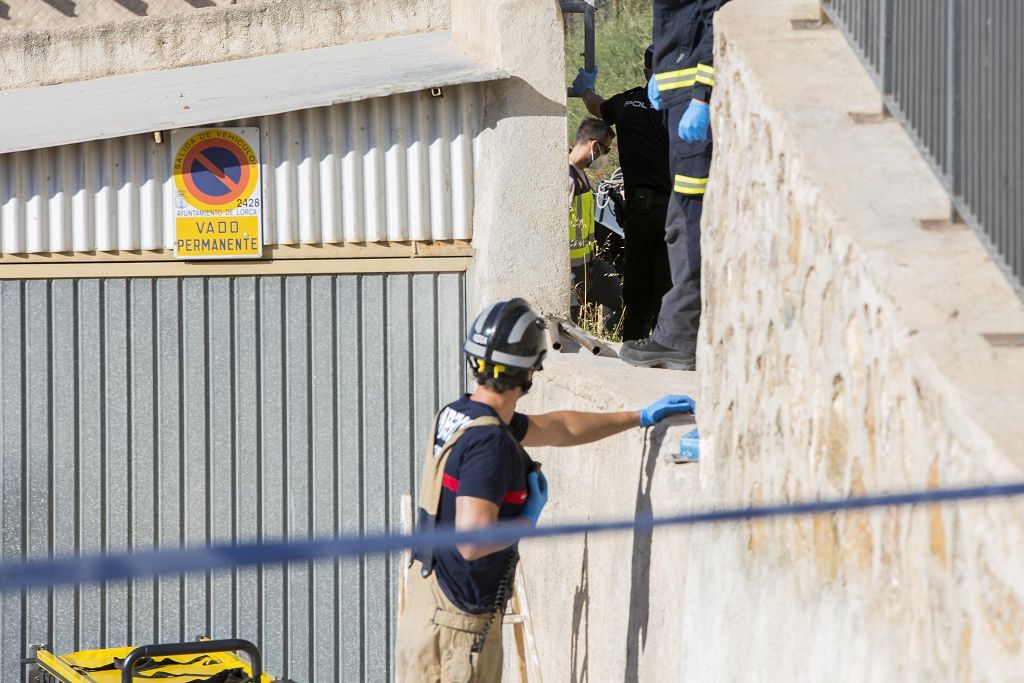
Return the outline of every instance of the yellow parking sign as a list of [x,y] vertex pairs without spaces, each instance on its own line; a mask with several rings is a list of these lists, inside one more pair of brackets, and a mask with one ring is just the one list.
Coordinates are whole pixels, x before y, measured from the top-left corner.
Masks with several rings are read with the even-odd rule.
[[185,259],[211,259],[258,258],[262,256],[262,189],[260,175],[259,128],[201,128],[175,130],[171,136],[175,151],[173,171],[174,183],[175,257]]

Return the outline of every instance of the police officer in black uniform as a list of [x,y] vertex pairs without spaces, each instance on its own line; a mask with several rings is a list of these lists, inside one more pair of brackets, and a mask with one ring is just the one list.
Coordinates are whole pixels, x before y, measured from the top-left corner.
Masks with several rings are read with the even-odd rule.
[[673,192],[666,218],[666,236],[673,286],[663,298],[657,323],[650,339],[625,342],[619,354],[623,360],[638,366],[693,370],[696,363],[696,344],[701,305],[700,288],[700,225],[703,197],[707,184],[712,152],[709,110],[712,89],[715,83],[713,60],[713,16],[729,0],[654,0],[653,36],[654,42],[654,75],[648,83],[648,98],[656,109],[667,110]]
[[[664,115],[651,107],[647,94],[647,86],[639,86],[605,99],[594,91],[597,74],[597,67],[592,71],[581,70],[572,84],[589,111],[617,129],[626,205],[625,228],[625,263],[623,275],[623,302],[625,307],[622,330],[624,341],[648,338],[657,319],[662,297],[672,285],[665,236],[666,213],[672,191],[669,169],[669,137]],[[643,60],[645,80],[652,77],[653,51],[652,45],[646,50]]]

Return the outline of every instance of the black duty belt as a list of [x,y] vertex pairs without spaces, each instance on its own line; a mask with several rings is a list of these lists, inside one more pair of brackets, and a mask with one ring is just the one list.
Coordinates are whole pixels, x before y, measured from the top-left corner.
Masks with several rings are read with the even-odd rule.
[[626,203],[627,209],[640,209],[644,211],[648,210],[653,206],[667,206],[671,197],[671,192],[660,191],[645,187],[632,188],[626,198]]

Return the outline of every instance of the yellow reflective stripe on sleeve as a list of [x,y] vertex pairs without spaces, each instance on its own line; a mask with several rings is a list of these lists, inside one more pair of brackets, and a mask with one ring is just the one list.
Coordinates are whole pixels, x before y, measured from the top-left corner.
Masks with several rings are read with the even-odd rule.
[[659,91],[669,90],[686,87],[690,87],[694,85],[698,70],[697,67],[690,68],[656,74],[654,76]]
[[695,81],[713,87],[715,84],[715,70],[713,66],[698,64]]
[[659,83],[658,88],[659,91],[665,91],[682,88],[692,87],[696,81],[693,77],[685,81],[679,81],[666,84],[663,85]]
[[696,178],[677,174],[674,178],[674,190],[679,193],[689,195],[697,195],[704,194],[708,178]]
[[689,68],[673,71],[657,73],[654,77],[659,82],[667,80],[691,76],[697,73],[698,67]]

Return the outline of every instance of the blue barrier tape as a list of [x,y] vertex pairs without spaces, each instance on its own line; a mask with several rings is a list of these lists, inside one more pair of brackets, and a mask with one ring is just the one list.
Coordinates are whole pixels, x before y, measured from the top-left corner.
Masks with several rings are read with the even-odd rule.
[[505,523],[484,529],[460,532],[445,530],[407,535],[378,535],[152,550],[121,554],[55,558],[0,565],[0,592],[49,586],[145,577],[164,574],[201,571],[248,565],[341,558],[393,552],[408,548],[429,546],[442,547],[466,543],[488,544],[513,541],[520,538],[536,538],[630,530],[646,531],[662,526],[684,526],[920,504],[1024,496],[1024,482],[1006,484],[932,490],[780,505],[729,509],[655,518],[648,515],[628,520],[532,527],[514,523]]

